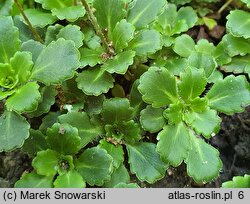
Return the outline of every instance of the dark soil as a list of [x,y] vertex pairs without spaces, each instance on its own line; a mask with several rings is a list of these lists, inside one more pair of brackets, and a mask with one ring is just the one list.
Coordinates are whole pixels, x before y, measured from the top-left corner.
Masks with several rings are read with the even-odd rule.
[[[220,187],[222,182],[232,179],[232,176],[248,174],[250,173],[250,107],[248,107],[244,113],[229,116],[221,115],[223,119],[220,132],[210,140],[210,143],[220,151],[220,155],[223,162],[223,169],[218,179],[208,184],[197,184],[193,182],[191,178],[187,176],[185,163],[177,168],[169,168],[164,179],[152,185],[138,182],[141,187],[166,188],[201,187]],[[31,167],[31,161],[28,156],[23,153],[19,150],[8,153],[0,153],[0,187],[13,187],[15,182],[18,180],[24,171],[29,171]]]

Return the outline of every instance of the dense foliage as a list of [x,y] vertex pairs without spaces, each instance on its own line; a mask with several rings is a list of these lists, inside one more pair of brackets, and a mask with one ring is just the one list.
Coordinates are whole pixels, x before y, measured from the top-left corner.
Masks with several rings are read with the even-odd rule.
[[[249,1],[245,0],[241,2],[241,9],[233,9],[226,17],[226,33],[220,41],[214,44],[205,39],[195,40],[186,32],[198,25],[204,25],[210,30],[218,23],[207,15],[213,11],[208,6],[220,1],[216,0],[125,0],[8,0],[0,0],[0,99],[4,107],[0,120],[0,151],[10,151],[19,148],[28,153],[32,159],[33,172],[25,172],[20,180],[16,183],[15,187],[80,187],[92,186],[115,187],[140,187],[135,183],[131,183],[130,175],[134,173],[139,180],[153,183],[163,178],[169,166],[177,167],[184,162],[187,167],[187,173],[196,183],[207,183],[217,178],[223,165],[218,150],[209,144],[209,139],[219,133],[221,121],[219,113],[230,115],[244,111],[250,103],[250,86],[248,81],[250,72],[250,22]],[[208,5],[206,10],[202,5]]]

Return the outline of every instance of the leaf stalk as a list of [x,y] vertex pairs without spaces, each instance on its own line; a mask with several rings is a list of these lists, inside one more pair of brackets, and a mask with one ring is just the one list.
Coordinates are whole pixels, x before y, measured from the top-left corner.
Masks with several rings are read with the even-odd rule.
[[18,8],[25,21],[28,25],[28,26],[30,29],[32,33],[36,40],[40,42],[41,43],[43,43],[43,41],[41,37],[36,30],[32,25],[28,18],[24,12],[22,7],[20,3],[19,4],[18,0],[14,0],[14,1]]
[[96,18],[91,10],[91,9],[86,0],[81,0],[84,7],[86,11],[88,18],[93,26],[97,35],[100,37],[103,44],[107,52],[110,56],[113,56],[114,54],[114,50],[110,45],[98,23]]

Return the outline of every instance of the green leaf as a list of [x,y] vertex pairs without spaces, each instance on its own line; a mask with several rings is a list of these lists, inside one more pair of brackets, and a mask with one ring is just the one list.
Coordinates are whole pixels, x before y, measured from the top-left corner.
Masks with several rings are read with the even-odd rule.
[[165,106],[170,104],[173,103],[178,100],[177,95],[177,88],[176,81],[175,77],[170,75],[170,74],[167,70],[163,68],[152,67],[145,73],[144,73],[140,79],[140,84],[138,88],[141,93],[143,96],[143,100],[147,103],[152,104],[152,107],[157,108]]
[[26,152],[30,155],[32,156],[36,155],[37,152],[48,149],[48,146],[45,137],[42,132],[38,130],[30,129],[30,135],[28,139],[27,139],[22,147],[22,150]]
[[102,56],[101,58],[103,51],[98,49],[99,50],[94,50],[83,47],[79,49],[81,56],[80,61],[81,67],[86,67],[88,65],[92,67],[94,67],[96,65],[101,63],[102,61]]
[[76,162],[76,167],[78,171],[86,182],[92,186],[95,185],[99,186],[103,185],[105,181],[110,180],[110,176],[112,172],[112,166],[113,161],[111,156],[103,149],[97,147],[93,147],[86,150],[81,154],[79,158]]
[[182,57],[189,57],[191,54],[195,49],[195,44],[193,40],[189,35],[185,34],[184,34],[180,36],[175,39],[175,43],[173,48],[174,52],[175,52]]
[[208,83],[215,83],[220,80],[223,80],[223,73],[220,71],[216,69],[215,69],[213,73],[210,75],[208,79]]
[[18,29],[15,27],[14,26],[12,19],[10,16],[6,17],[4,16],[0,16],[0,28],[1,26],[0,35],[0,63],[8,63],[10,58],[13,56],[16,51],[20,50],[20,41],[18,37]]
[[67,124],[63,124],[55,123],[52,127],[47,130],[47,137],[46,139],[51,149],[61,154],[68,155],[72,155],[77,153],[80,149],[80,142],[81,138],[78,136],[78,132],[77,128],[70,126],[72,125]]
[[216,49],[216,48],[212,42],[211,44],[208,40],[204,39],[200,39],[195,46],[196,51],[202,53],[206,54],[211,55],[213,56]]
[[206,97],[208,98],[208,105],[212,108],[219,111],[230,115],[237,112],[243,112],[245,107],[250,104],[250,86],[245,77],[246,76],[238,76],[236,77],[232,75],[231,75],[222,80],[221,80],[214,84],[210,91],[208,93]]
[[139,83],[140,83],[139,80],[137,80],[133,83],[130,93],[130,103],[132,108],[133,106],[134,110],[134,114],[135,116],[139,115],[140,111],[144,109],[146,106],[146,105],[142,99],[142,96],[138,89]]
[[183,58],[172,58],[174,59],[169,59],[167,60],[165,65],[164,65],[170,73],[171,75],[175,75],[179,76],[182,71],[184,71],[184,67],[185,68],[188,66],[187,59]]
[[31,74],[31,72],[33,65],[32,57],[31,53],[27,52],[19,52],[19,51],[14,54],[14,55],[10,60],[10,64],[12,68],[15,72],[16,75],[18,75],[19,81],[21,83],[26,82]]
[[169,2],[166,6],[164,11],[158,18],[155,25],[155,29],[161,32],[164,36],[168,37],[173,35],[175,34],[179,34],[186,31],[194,26],[198,19],[197,15],[193,8],[189,7],[181,7],[177,13],[177,8],[175,4],[170,4]]
[[29,136],[29,130],[30,126],[28,122],[25,119],[25,118],[14,112],[6,111],[1,115],[0,120],[0,127],[1,131],[0,142],[0,152],[5,151],[9,151],[22,146],[24,142]]
[[112,32],[112,38],[113,46],[117,52],[119,52],[123,50],[124,48],[128,47],[128,43],[133,39],[134,35],[134,33],[135,29],[133,25],[129,23],[124,19],[117,23],[113,31]]
[[73,77],[74,71],[78,68],[79,64],[79,52],[74,45],[75,44],[71,41],[60,38],[56,41],[51,43],[43,50],[39,56],[36,61],[33,69],[31,78],[42,82],[47,85],[54,84],[58,84],[65,80]]
[[64,20],[65,19],[69,21],[69,22],[73,22],[77,20],[79,19],[77,18],[84,17],[85,13],[86,13],[85,10],[82,5],[77,5],[79,6],[74,6],[66,7],[58,9],[53,9],[51,10],[53,15],[57,16],[60,20]]
[[189,109],[195,112],[202,112],[206,110],[207,109],[207,105],[208,101],[207,98],[202,98],[198,97],[194,99],[189,102],[189,107],[187,108],[191,108]]
[[129,44],[129,48],[135,51],[136,51],[136,55],[140,56],[144,56],[155,53],[157,51],[161,49],[162,45],[161,41],[161,37],[159,33],[157,31],[153,30],[142,30],[144,31],[140,31]]
[[232,59],[227,53],[225,50],[225,47],[223,41],[221,41],[217,46],[215,51],[214,54],[215,59],[218,64],[219,65],[221,66],[225,64],[230,63]]
[[103,66],[102,65],[102,69],[103,69],[112,74],[115,73],[123,75],[126,73],[129,67],[129,66],[133,64],[133,59],[135,55],[135,52],[130,50],[128,51],[127,51],[120,53],[117,55],[112,59],[107,60]]
[[205,72],[206,77],[209,78],[214,71],[217,65],[215,59],[210,55],[202,53],[196,52],[194,52],[189,56],[188,61],[189,66],[194,67],[198,69],[203,69]]
[[155,1],[147,0],[138,0],[134,2],[133,1],[133,5],[131,9],[129,10],[127,20],[128,18],[128,22],[129,22],[135,26],[138,29],[142,28],[148,25],[155,20],[157,16],[161,11],[166,2],[163,0],[153,0]]
[[56,37],[61,29],[63,28],[63,26],[59,24],[56,24],[52,26],[48,26],[45,36],[45,45],[49,45],[51,42],[56,40],[57,39]]
[[15,94],[14,94],[7,99],[6,103],[7,109],[11,111],[13,110],[19,113],[30,112],[36,110],[36,109],[38,106],[39,101],[41,97],[39,90],[39,85],[35,82],[30,82],[22,86],[15,91]]
[[141,139],[141,137],[139,125],[132,120],[131,120],[127,122],[121,122],[117,124],[110,125],[110,124],[105,125],[106,137],[107,135],[108,139],[114,140],[115,144],[117,142],[118,144],[124,142],[121,140],[125,139],[123,140],[128,144],[133,144]]
[[233,36],[238,37],[242,37],[246,39],[250,38],[250,29],[249,31],[250,23],[250,13],[242,10],[232,10],[228,16],[227,15],[227,20],[226,27]]
[[121,164],[118,169],[117,169],[113,172],[111,176],[111,180],[105,183],[104,186],[106,188],[114,188],[117,184],[122,183],[129,183],[130,179],[130,177],[128,171],[124,165],[125,164]]
[[120,183],[116,185],[115,184],[114,188],[140,188],[140,186],[136,183],[130,183],[128,184],[124,183]]
[[72,0],[59,0],[55,1],[47,0],[34,0],[37,2],[41,4],[44,9],[51,10],[52,14],[56,16],[61,20],[66,19],[70,21],[74,21],[78,19],[79,17],[83,17],[85,14],[85,10],[83,6],[81,5],[72,6]]
[[0,77],[0,86],[9,90],[12,89],[18,84],[19,80],[18,75],[16,75],[10,64],[5,63],[5,64],[0,63],[0,70],[1,68]]
[[138,124],[136,123],[132,120],[131,120],[127,122],[124,122],[118,126],[122,127],[121,128],[124,135],[124,139],[127,144],[135,144],[133,143],[137,142],[141,140],[141,130]]
[[162,160],[163,161],[175,167],[180,165],[184,159],[186,159],[187,154],[190,148],[190,133],[186,126],[181,122],[181,123],[174,125],[168,125],[163,128],[163,129],[157,136],[158,141],[157,146],[157,152],[159,153]]
[[222,42],[224,43],[224,47],[225,51],[229,54],[230,57],[235,57],[233,56],[239,55],[243,56],[247,54],[250,54],[250,40],[247,40],[243,38],[235,37],[232,35],[228,34],[223,37]]
[[91,115],[100,114],[102,110],[102,106],[104,99],[105,101],[105,96],[103,95],[101,95],[97,97],[93,96],[87,96],[84,104],[84,110],[89,114],[87,115]]
[[246,3],[248,8],[250,8],[250,1],[248,0],[240,0],[245,3]]
[[12,0],[1,0],[0,3],[0,15],[5,16],[11,15],[10,14],[10,12],[14,3],[14,1]]
[[[39,27],[43,28],[48,25],[53,24],[57,19],[57,18],[53,16],[50,12],[46,12],[42,10],[38,9],[28,9],[24,11],[25,15],[26,15],[30,22],[33,27]],[[23,17],[20,17],[21,21],[27,25],[27,24]]]
[[227,181],[222,183],[222,188],[249,188],[250,186],[250,175],[245,174],[244,176],[234,176],[232,180],[231,181]]
[[94,13],[101,28],[106,29],[108,29],[109,32],[113,30],[117,23],[123,19],[126,15],[125,6],[125,2],[121,1],[113,0],[94,0],[93,5],[93,6],[96,10],[96,12]]
[[45,134],[47,130],[47,128],[53,127],[52,126],[55,122],[56,124],[58,117],[62,114],[59,111],[57,112],[50,112],[42,119],[42,123],[39,128],[39,130],[43,132]]
[[65,155],[67,156],[61,154],[59,160],[57,170],[59,175],[63,175],[69,172],[70,171],[74,170],[75,164],[74,166],[74,161],[73,156],[69,155]]
[[201,95],[205,89],[207,84],[207,80],[205,76],[204,70],[200,69],[193,68],[189,68],[180,74],[180,83],[178,83],[178,85],[179,95],[186,101],[196,98],[196,97]]
[[143,129],[150,132],[151,133],[155,133],[162,129],[166,122],[165,118],[163,116],[163,112],[164,110],[160,108],[154,108],[151,106],[147,106],[146,109],[142,110],[140,114],[140,122],[142,126]]
[[177,124],[181,122],[183,117],[184,104],[179,102],[178,103],[172,104],[168,105],[170,106],[163,112],[164,119],[165,118],[167,119],[169,124],[172,125]]
[[83,112],[70,112],[64,115],[61,115],[58,119],[60,123],[66,123],[78,129],[78,132],[81,139],[81,142],[80,147],[82,148],[86,146],[87,144],[91,142],[102,134],[102,130],[99,126],[95,125],[92,124],[87,113]]
[[13,94],[14,92],[15,94],[15,90],[6,91],[2,91],[0,88],[0,101]]
[[185,162],[187,165],[187,171],[189,176],[193,178],[195,182],[199,183],[212,181],[212,180],[217,178],[222,167],[222,162],[219,157],[219,153],[218,150],[213,147],[205,142],[203,140],[192,135],[192,146],[187,158],[186,158]]
[[36,171],[39,175],[49,176],[53,176],[56,174],[59,167],[59,161],[60,161],[58,153],[52,150],[48,149],[48,150],[38,152],[36,157],[33,159],[32,164],[32,165]]
[[125,121],[128,121],[132,119],[133,115],[133,108],[130,107],[130,103],[128,99],[124,98],[113,98],[109,99],[106,99],[103,104],[103,109],[101,114],[106,124],[113,124]]
[[52,188],[52,181],[53,181],[52,177],[48,177],[39,175],[37,173],[33,172],[29,173],[26,173],[22,175],[21,179],[16,182],[15,184],[15,188]]
[[113,165],[115,169],[118,169],[120,165],[121,165],[124,160],[124,154],[123,149],[121,145],[117,146],[113,145],[114,144],[108,143],[106,140],[102,139],[104,140],[100,140],[98,147],[103,149],[106,150],[109,155],[112,156],[113,160]]
[[250,74],[250,72],[248,71],[250,68],[250,55],[245,55],[247,56],[237,56],[233,58],[231,62],[227,64],[222,66],[221,68],[223,71],[231,73],[232,71],[235,74],[245,73]]
[[216,134],[220,129],[221,118],[218,116],[216,111],[208,108],[204,111],[200,112],[191,112],[186,114],[185,116],[185,120],[198,134],[202,134],[203,135],[208,139],[212,136]]
[[93,68],[95,69],[87,70],[86,70],[79,74],[78,75],[76,79],[78,88],[82,90],[86,95],[91,95],[98,96],[102,94],[103,93],[107,93],[111,87],[112,88],[114,86],[113,82],[114,82],[112,75],[104,70],[102,70],[99,68]]
[[23,51],[32,53],[32,58],[33,62],[35,62],[42,51],[45,47],[46,46],[37,41],[33,40],[29,40],[27,41],[23,43],[22,42],[21,50]]
[[75,44],[76,47],[79,48],[83,45],[83,41],[84,37],[83,33],[81,32],[81,28],[79,26],[73,25],[67,25],[67,26],[61,29],[57,35],[57,39],[62,38],[64,38],[66,40],[72,40]]
[[189,6],[185,7],[181,7],[178,11],[176,19],[177,23],[179,20],[179,22],[184,20],[186,25],[187,25],[188,28],[192,28],[194,26],[198,19],[197,15],[193,8]]
[[86,187],[86,183],[84,182],[82,177],[77,171],[73,170],[61,175],[59,175],[54,182],[54,187],[57,188],[84,188]]
[[41,88],[40,92],[42,96],[37,108],[36,111],[32,112],[28,114],[31,117],[36,117],[40,116],[45,113],[47,113],[49,112],[51,107],[55,102],[55,98],[57,94],[57,93],[56,89],[52,86],[46,86]]
[[129,159],[130,169],[133,174],[136,174],[137,178],[141,181],[145,181],[149,183],[153,183],[161,179],[165,176],[165,172],[168,166],[168,165],[162,162],[160,158],[160,157],[156,151],[156,145],[152,143],[139,143],[137,144],[132,146],[130,145],[126,145],[129,157]]

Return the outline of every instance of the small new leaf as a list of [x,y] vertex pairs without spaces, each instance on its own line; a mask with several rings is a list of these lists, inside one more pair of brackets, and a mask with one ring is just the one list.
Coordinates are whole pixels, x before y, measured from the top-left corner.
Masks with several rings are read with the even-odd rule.
[[112,32],[112,39],[113,45],[116,51],[119,52],[126,48],[127,47],[129,42],[133,39],[134,35],[134,33],[135,29],[133,25],[129,23],[124,19],[117,23],[113,31]]
[[22,86],[15,91],[15,94],[14,94],[7,99],[6,104],[7,109],[11,111],[13,110],[19,113],[30,112],[31,112],[37,109],[40,98],[41,100],[41,95],[39,91],[39,85],[35,82],[30,82]]
[[204,70],[200,69],[193,68],[189,68],[180,74],[180,83],[178,83],[178,88],[180,97],[186,101],[196,98],[198,96],[200,96],[205,89],[207,82],[207,80],[205,76]]
[[0,63],[8,63],[10,58],[13,56],[16,51],[20,50],[21,43],[18,37],[19,33],[17,28],[15,27],[14,26],[12,18],[10,16],[4,17],[6,16],[0,16],[0,46]]

